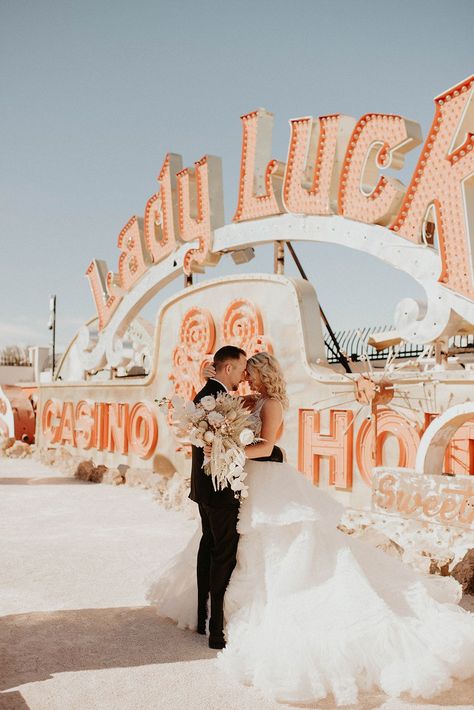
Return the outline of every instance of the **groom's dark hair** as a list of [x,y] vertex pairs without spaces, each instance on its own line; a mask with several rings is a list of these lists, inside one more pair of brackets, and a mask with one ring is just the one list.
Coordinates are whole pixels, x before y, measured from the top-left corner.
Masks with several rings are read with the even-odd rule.
[[220,348],[214,355],[213,359],[214,365],[216,369],[222,365],[229,360],[239,360],[241,356],[246,357],[246,352],[240,348],[231,345],[227,345]]

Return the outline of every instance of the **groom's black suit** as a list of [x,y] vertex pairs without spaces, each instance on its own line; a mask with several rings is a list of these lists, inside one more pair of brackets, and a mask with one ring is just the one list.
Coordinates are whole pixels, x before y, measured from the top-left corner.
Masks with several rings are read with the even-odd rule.
[[[202,535],[197,558],[198,610],[198,628],[204,626],[207,615],[207,600],[210,592],[211,600],[211,613],[209,625],[210,639],[218,642],[223,641],[223,603],[225,591],[236,562],[236,555],[239,536],[236,528],[239,503],[231,489],[227,488],[221,491],[214,491],[211,477],[205,474],[203,468],[204,454],[203,449],[192,446],[191,492],[189,497],[198,504],[202,523]],[[193,400],[196,404],[204,397],[210,395],[214,396],[226,390],[220,382],[210,379]]]
[[[203,628],[207,617],[207,601],[210,592],[211,600],[211,614],[209,624],[210,640],[219,642],[223,640],[223,604],[225,592],[235,565],[239,535],[236,528],[239,508],[239,502],[234,496],[234,492],[229,488],[215,492],[211,477],[206,474],[203,469],[204,453],[202,448],[192,446],[192,462],[190,499],[198,503],[202,524],[202,533],[197,560],[198,610],[198,628]],[[210,395],[214,396],[226,390],[220,382],[211,378],[194,399],[194,403],[198,403],[204,397]],[[284,459],[278,446],[274,446],[271,455],[254,460],[280,462]]]

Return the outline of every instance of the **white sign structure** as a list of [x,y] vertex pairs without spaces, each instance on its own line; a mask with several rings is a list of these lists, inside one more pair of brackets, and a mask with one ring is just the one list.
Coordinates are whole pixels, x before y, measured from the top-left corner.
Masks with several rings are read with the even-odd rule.
[[[143,217],[132,216],[118,236],[118,272],[110,271],[104,261],[92,260],[87,272],[98,315],[80,329],[58,367],[56,381],[41,387],[38,428],[39,444],[91,451],[96,461],[111,465],[126,464],[158,470],[163,457],[178,471],[187,471],[189,452],[177,443],[153,401],[174,390],[190,398],[202,385],[202,368],[218,346],[232,342],[252,353],[264,349],[272,350],[281,362],[288,378],[290,409],[280,443],[305,475],[352,507],[370,507],[374,467],[385,465],[439,474],[444,470],[463,475],[474,472],[472,412],[444,426],[443,413],[474,400],[474,363],[468,352],[447,357],[449,337],[474,332],[474,76],[469,78],[435,98],[435,116],[424,143],[419,125],[399,115],[367,114],[357,119],[340,115],[291,119],[287,162],[271,159],[272,115],[263,108],[242,116],[243,137],[238,201],[232,223],[224,225],[221,160],[207,155],[187,169],[178,155],[167,154],[158,178],[159,190],[146,201]],[[335,244],[362,251],[412,276],[425,290],[425,303],[403,298],[394,312],[394,331],[387,337],[393,346],[382,368],[372,367],[369,359],[351,365],[351,372],[327,362],[316,291],[307,281],[287,279],[282,272],[284,244],[296,241]],[[193,272],[203,272],[229,253],[245,264],[248,249],[274,242],[279,265],[276,274],[228,276],[185,288],[160,306],[154,329],[139,317],[143,308],[167,284],[184,273],[191,285]],[[407,187],[389,173],[402,167],[405,155],[422,144],[416,168]],[[398,359],[396,345],[404,342],[427,346],[417,360]],[[131,376],[139,365],[145,365],[145,375]],[[438,415],[443,435],[435,432]]]

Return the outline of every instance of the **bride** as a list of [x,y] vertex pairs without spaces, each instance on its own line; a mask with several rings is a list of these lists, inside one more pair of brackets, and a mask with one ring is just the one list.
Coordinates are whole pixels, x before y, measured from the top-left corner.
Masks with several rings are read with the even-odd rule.
[[[241,502],[238,526],[240,535],[237,562],[225,595],[226,647],[217,657],[218,666],[236,680],[257,687],[266,697],[285,703],[313,703],[332,694],[337,705],[357,703],[358,691],[376,687],[395,698],[405,692],[428,699],[449,688],[453,678],[464,679],[474,674],[474,615],[457,606],[461,588],[453,578],[424,577],[386,554],[340,532],[336,527],[343,509],[331,496],[317,488],[288,464],[253,460],[271,455],[287,404],[285,381],[277,360],[269,353],[258,353],[247,361],[247,379],[257,397],[251,401],[256,427],[263,441],[246,448],[248,497]],[[174,619],[183,628],[196,628],[196,596],[195,563],[200,534],[198,530],[185,549],[176,556],[149,590],[148,599],[158,607],[158,614]]]

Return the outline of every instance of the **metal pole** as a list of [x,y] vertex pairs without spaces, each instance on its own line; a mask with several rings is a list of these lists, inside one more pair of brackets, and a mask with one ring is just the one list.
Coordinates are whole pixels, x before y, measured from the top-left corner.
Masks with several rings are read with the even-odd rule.
[[[328,332],[337,350],[337,356],[340,362],[348,373],[352,373],[349,363],[347,359],[340,349],[337,339],[329,324],[321,305],[319,305],[320,314]],[[309,280],[297,256],[291,243],[289,242],[285,242],[303,279],[309,281]]]
[[52,380],[54,379],[55,367],[55,350],[56,328],[56,295],[51,295],[50,298],[49,309],[50,307],[50,316],[48,324],[48,327],[52,332]]
[[274,274],[284,274],[285,255],[284,250],[285,242],[281,241],[274,241]]
[[52,341],[52,374],[53,380],[55,375],[56,353],[55,343],[56,339],[56,296],[54,296],[54,305],[53,318]]

